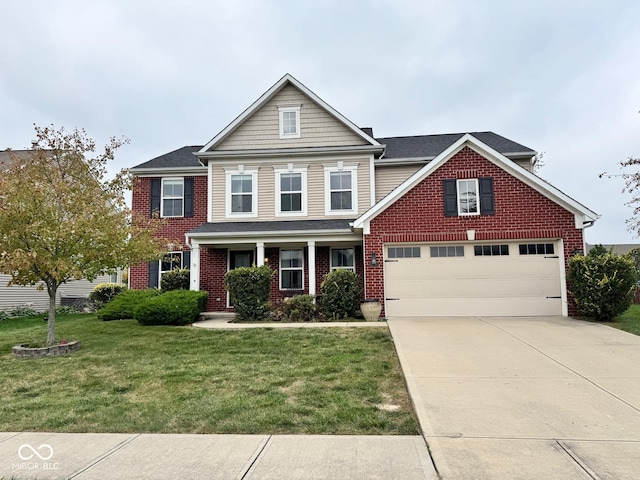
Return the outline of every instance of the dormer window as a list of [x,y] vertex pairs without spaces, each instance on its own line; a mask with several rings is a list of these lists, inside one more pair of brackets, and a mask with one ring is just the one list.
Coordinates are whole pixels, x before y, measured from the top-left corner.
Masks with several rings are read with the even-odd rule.
[[279,133],[281,139],[294,138],[300,138],[300,105],[283,105],[278,107],[279,113]]

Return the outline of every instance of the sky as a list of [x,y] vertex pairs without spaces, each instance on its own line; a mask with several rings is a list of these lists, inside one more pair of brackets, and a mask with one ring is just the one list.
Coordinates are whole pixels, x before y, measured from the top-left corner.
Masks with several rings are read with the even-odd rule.
[[[543,165],[537,174],[602,217],[584,233],[588,243],[640,243],[636,234],[627,230],[626,221],[632,214],[619,163],[640,153],[640,1],[540,0],[425,0],[317,1],[233,0],[91,0],[20,1],[3,3],[0,36],[0,148],[27,149],[35,137],[33,125],[86,129],[89,136],[104,145],[111,136],[126,136],[132,142],[118,151],[111,171],[130,167],[186,145],[203,145],[288,72],[355,124],[373,128],[375,137],[402,136],[491,130],[541,153]],[[604,171],[615,176],[599,178]]]

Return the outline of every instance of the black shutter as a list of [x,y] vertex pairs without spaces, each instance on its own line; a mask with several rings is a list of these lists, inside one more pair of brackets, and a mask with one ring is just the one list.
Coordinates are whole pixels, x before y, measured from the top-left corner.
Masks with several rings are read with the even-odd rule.
[[194,180],[193,176],[188,178],[184,178],[184,217],[194,217]]
[[480,214],[483,215],[494,215],[495,213],[494,196],[493,179],[489,177],[485,178],[479,178]]
[[183,251],[182,260],[182,268],[185,269],[190,269],[190,265],[191,251]]
[[458,216],[457,197],[457,188],[455,179],[443,179],[444,215],[447,217]]
[[149,181],[151,181],[150,197],[150,216],[153,216],[156,211],[159,216],[160,214],[161,190],[161,179],[157,178],[153,178]]
[[159,261],[149,262],[148,267],[148,288],[159,288],[158,280],[159,282]]

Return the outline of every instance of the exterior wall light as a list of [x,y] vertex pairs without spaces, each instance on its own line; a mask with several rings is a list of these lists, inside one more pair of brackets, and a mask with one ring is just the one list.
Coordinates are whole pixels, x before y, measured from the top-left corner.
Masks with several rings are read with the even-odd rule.
[[370,266],[373,267],[377,267],[378,265],[377,257],[375,252],[372,252],[371,255]]

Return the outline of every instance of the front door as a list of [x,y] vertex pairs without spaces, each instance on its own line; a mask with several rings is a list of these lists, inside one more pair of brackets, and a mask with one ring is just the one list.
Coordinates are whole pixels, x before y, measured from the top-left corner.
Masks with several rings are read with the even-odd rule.
[[[239,250],[235,251],[230,251],[229,256],[229,270],[233,270],[240,267],[251,267],[254,262],[254,251],[250,250]],[[233,305],[227,293],[228,301],[228,306],[232,307]]]

